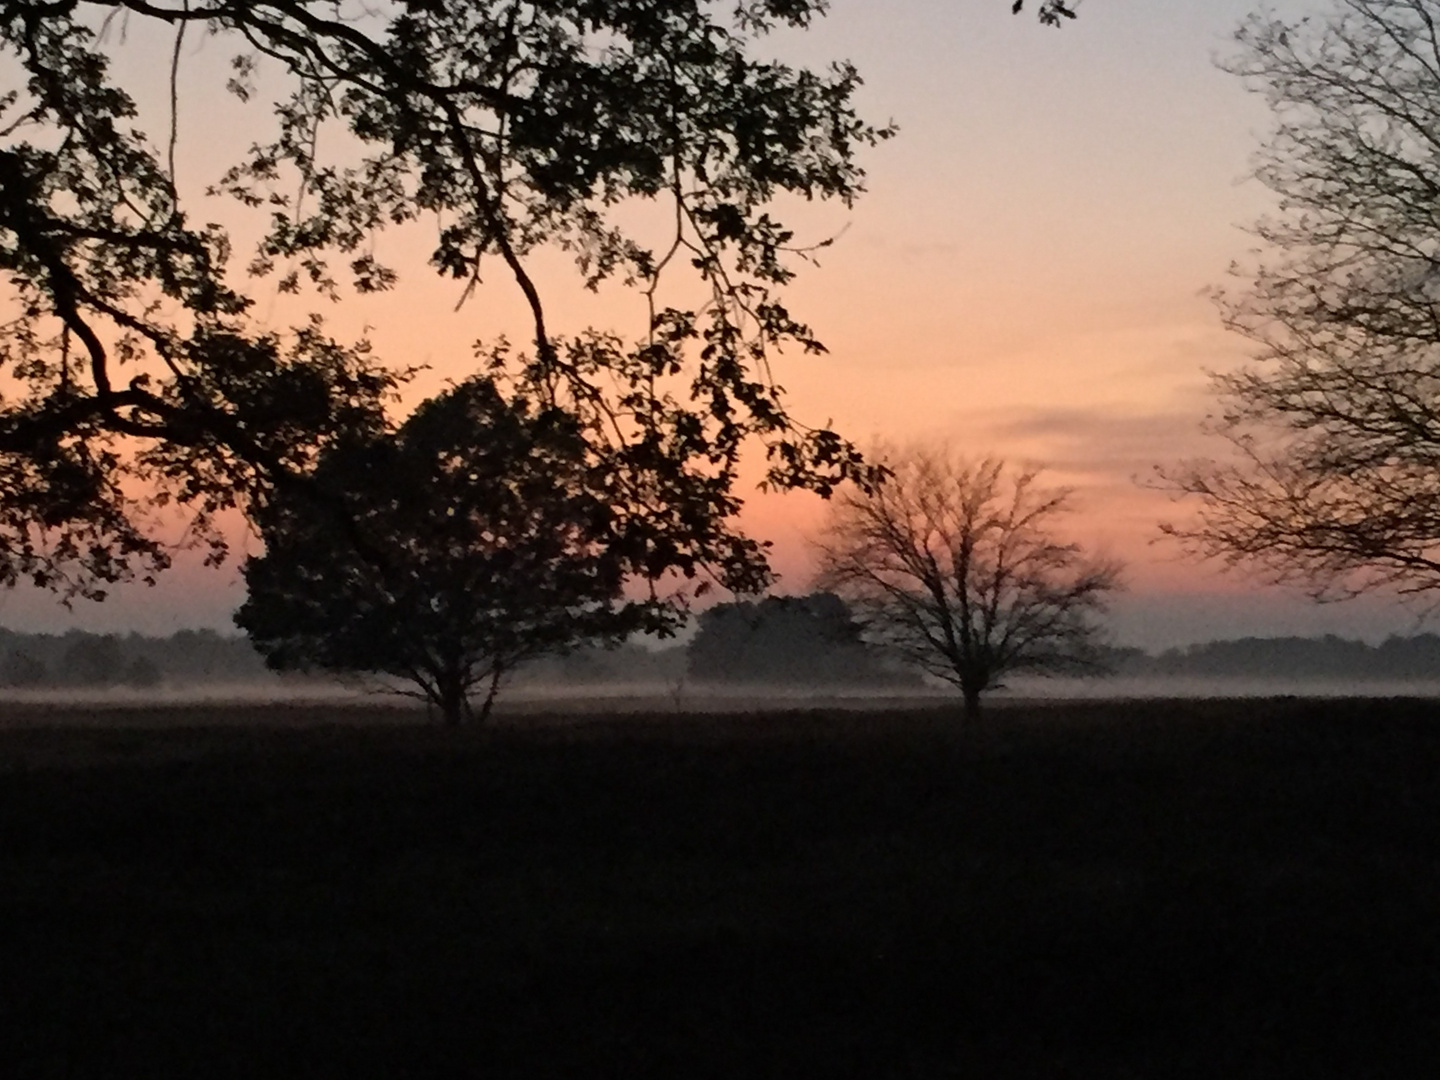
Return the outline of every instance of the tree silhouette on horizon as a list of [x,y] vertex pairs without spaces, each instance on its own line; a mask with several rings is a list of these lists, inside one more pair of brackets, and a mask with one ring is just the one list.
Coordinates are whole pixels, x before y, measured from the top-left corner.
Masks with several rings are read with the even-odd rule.
[[1054,523],[1071,509],[1071,491],[1040,486],[1038,469],[1011,470],[1000,459],[971,460],[938,446],[880,453],[889,475],[872,489],[843,493],[835,499],[817,544],[821,561],[815,584],[847,600],[869,639],[961,691],[966,719],[980,717],[982,697],[1007,672],[1092,673],[1105,669],[1101,623],[1110,594],[1121,588],[1119,563],[1085,556],[1079,545],[1056,537]]
[[321,481],[344,494],[353,530],[340,530],[308,500],[273,501],[259,518],[265,553],[245,560],[247,597],[234,619],[273,668],[385,675],[406,683],[453,727],[473,717],[472,698],[482,696],[477,719],[486,720],[504,678],[526,660],[588,642],[618,642],[637,630],[670,631],[675,617],[670,607],[652,600],[625,600],[621,586],[647,553],[611,510],[601,469],[588,459],[586,443],[567,412],[503,397],[492,380],[479,375],[424,403],[395,433],[329,450],[316,466]]

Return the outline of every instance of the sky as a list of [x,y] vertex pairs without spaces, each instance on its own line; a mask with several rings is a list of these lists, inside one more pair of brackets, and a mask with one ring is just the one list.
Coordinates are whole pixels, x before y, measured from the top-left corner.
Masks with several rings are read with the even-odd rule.
[[[960,450],[1046,466],[1049,478],[1075,488],[1077,508],[1067,528],[1087,546],[1125,560],[1128,591],[1115,603],[1114,628],[1120,641],[1156,648],[1224,636],[1335,633],[1372,638],[1417,628],[1415,613],[1382,597],[1326,606],[1186,558],[1159,537],[1158,522],[1184,518],[1186,507],[1144,483],[1156,466],[1220,451],[1199,429],[1212,401],[1205,374],[1243,362],[1246,344],[1224,333],[1205,289],[1225,283],[1228,265],[1253,245],[1244,227],[1272,205],[1265,189],[1247,178],[1250,159],[1269,123],[1264,104],[1215,65],[1252,0],[1084,0],[1078,19],[1057,32],[1010,13],[1008,0],[833,0],[830,17],[806,32],[782,34],[765,47],[798,63],[854,60],[866,80],[859,107],[871,120],[896,122],[900,135],[866,155],[869,192],[853,207],[794,207],[801,240],[837,239],[789,290],[791,309],[813,325],[831,352],[823,358],[785,357],[777,370],[796,415],[812,423],[829,422],[860,443],[942,441]],[[417,266],[393,295],[347,303],[330,317],[338,333],[369,331],[381,356],[432,366],[412,391],[419,396],[464,373],[471,341],[521,324],[518,297],[497,280],[457,312],[455,290],[418,269],[428,237],[414,233],[383,237],[381,255]],[[207,571],[184,555],[160,587],[123,587],[104,604],[63,609],[47,596],[20,590],[0,595],[0,624],[22,629],[86,628],[164,633],[187,626],[225,627],[241,596],[237,564]],[[216,94],[216,45],[202,40],[189,46],[181,68],[187,91],[180,118],[182,184],[201,189],[237,142],[261,134],[265,114]],[[752,496],[743,521],[750,533],[773,541],[781,591],[805,591],[809,572],[808,544],[826,509],[817,497]],[[558,259],[539,272],[562,295],[565,320],[633,333],[636,307],[613,295],[584,296]],[[170,40],[134,33],[117,52],[117,70],[158,101]],[[272,297],[261,313],[283,322],[286,302]],[[1325,0],[1295,0],[1282,10],[1324,10]],[[239,555],[256,546],[241,535]]]

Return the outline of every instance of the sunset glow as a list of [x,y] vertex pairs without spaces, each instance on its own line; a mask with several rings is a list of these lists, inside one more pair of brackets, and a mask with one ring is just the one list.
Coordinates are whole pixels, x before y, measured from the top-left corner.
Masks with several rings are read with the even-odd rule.
[[[1382,603],[1315,610],[1304,600],[1184,560],[1158,539],[1157,522],[1187,512],[1145,482],[1156,466],[1214,451],[1199,429],[1209,407],[1205,373],[1243,360],[1244,343],[1225,334],[1203,289],[1224,283],[1228,264],[1252,244],[1242,227],[1269,206],[1265,189],[1245,180],[1248,158],[1269,121],[1262,104],[1213,64],[1251,0],[1162,5],[1135,0],[1086,4],[1083,18],[1058,33],[1017,18],[998,0],[837,0],[823,25],[774,39],[776,53],[812,65],[847,56],[867,78],[861,104],[872,120],[897,122],[900,136],[868,154],[869,194],[854,207],[788,206],[802,244],[834,239],[789,290],[792,310],[814,326],[830,355],[786,358],[775,371],[800,419],[834,426],[863,445],[940,439],[969,452],[1042,463],[1052,481],[1076,488],[1075,537],[1127,561],[1129,589],[1117,628],[1122,639],[1180,641],[1209,635],[1327,630],[1368,634],[1411,628],[1412,615]],[[379,238],[380,251],[403,272],[396,292],[335,304],[325,312],[331,331],[343,339],[368,334],[379,354],[394,363],[428,365],[406,393],[409,404],[468,372],[476,339],[526,340],[521,298],[497,263],[475,296],[459,308],[460,284],[438,281],[423,263],[433,232],[414,228]],[[0,623],[46,629],[72,625],[153,630],[225,623],[239,596],[236,566],[204,571],[185,555],[157,590],[125,587],[106,605],[59,609],[50,598],[19,590],[0,601]],[[184,58],[186,96],[180,116],[182,182],[198,192],[263,114],[223,96],[217,43],[198,39]],[[810,565],[806,541],[824,516],[824,504],[812,495],[754,495],[743,518],[750,534],[771,540],[783,591],[805,589]],[[563,255],[539,258],[536,273],[564,301],[554,308],[560,333],[593,326],[634,337],[644,326],[644,305],[623,287],[585,294]],[[157,92],[156,70],[168,42],[138,34],[117,50],[119,74]],[[277,328],[297,320],[311,304],[262,293],[257,313]],[[214,199],[217,220],[230,220],[235,210]]]

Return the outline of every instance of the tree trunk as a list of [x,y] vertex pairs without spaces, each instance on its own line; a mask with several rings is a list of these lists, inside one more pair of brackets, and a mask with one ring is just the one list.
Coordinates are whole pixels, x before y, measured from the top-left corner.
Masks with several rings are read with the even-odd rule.
[[979,721],[982,713],[981,702],[981,690],[974,686],[963,686],[962,690],[963,698],[963,717],[966,723],[973,723]]
[[463,681],[458,678],[445,678],[440,681],[440,699],[438,703],[441,711],[444,726],[454,728],[462,725],[468,714],[468,703]]

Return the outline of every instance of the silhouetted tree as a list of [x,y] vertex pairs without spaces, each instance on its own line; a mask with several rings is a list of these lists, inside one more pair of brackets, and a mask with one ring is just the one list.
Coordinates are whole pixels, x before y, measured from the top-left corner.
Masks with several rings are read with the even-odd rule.
[[884,666],[880,657],[862,640],[861,629],[843,600],[834,594],[821,592],[799,597],[768,597],[762,600],[718,604],[701,613],[697,632],[687,648],[687,675],[699,681],[723,681],[806,684],[814,686],[903,682],[903,675]]
[[153,689],[161,685],[163,681],[163,675],[157,664],[148,657],[138,656],[131,659],[124,669],[123,681],[127,687],[138,690]]
[[1132,675],[1266,678],[1352,680],[1384,679],[1432,681],[1440,676],[1440,635],[1423,634],[1410,637],[1389,637],[1378,646],[1330,635],[1309,638],[1285,637],[1209,641],[1166,650],[1153,657],[1132,649],[1120,663],[1123,673]]
[[109,687],[120,681],[124,668],[124,658],[118,639],[113,635],[97,635],[81,632],[73,635],[74,640],[66,648],[61,667],[61,677],[67,685],[86,687]]
[[199,630],[179,630],[163,641],[163,647],[156,652],[163,658],[164,671],[170,676],[182,680],[221,683],[229,681],[242,681],[266,674],[265,662],[245,636],[221,634],[207,628]]
[[[650,522],[655,558],[687,574],[703,563],[747,586],[765,573],[761,549],[724,525],[740,504],[733,492],[741,446],[756,439],[767,447],[771,481],[821,490],[865,470],[859,455],[837,435],[792,421],[769,369],[780,349],[820,350],[811,329],[788,312],[781,292],[807,251],[773,213],[778,196],[852,201],[864,187],[857,152],[890,134],[855,114],[858,73],[845,63],[817,72],[762,58],[760,40],[775,27],[804,27],[824,12],[823,0],[726,0],[395,3],[347,6],[328,0],[10,0],[0,6],[0,63],[15,75],[0,94],[0,263],[8,288],[0,365],[21,387],[0,403],[0,583],[25,578],[72,593],[102,596],[108,583],[163,570],[169,556],[143,523],[154,500],[187,506],[218,558],[226,548],[214,514],[306,495],[340,517],[344,495],[303,481],[329,445],[373,433],[402,373],[327,337],[317,322],[285,335],[262,332],[251,315],[253,297],[226,273],[234,261],[227,232],[185,205],[176,174],[184,134],[174,115],[196,38],[206,35],[205,70],[239,98],[276,101],[269,132],[239,134],[208,178],[259,238],[246,269],[280,290],[328,297],[393,288],[398,275],[375,257],[375,233],[428,216],[438,237],[429,262],[470,294],[490,260],[513,282],[529,311],[526,351],[488,350],[530,397],[574,413],[580,434],[613,469],[612,501]],[[611,279],[634,287],[639,337],[556,337],[530,257],[547,246],[570,252],[587,286]],[[114,52],[150,31],[172,34],[169,102],[151,116],[118,80]],[[662,203],[673,230],[653,247],[632,232],[622,202]],[[669,280],[682,271],[699,277],[677,291],[706,298],[694,309],[665,308]]]
[[1383,584],[1418,593],[1440,588],[1440,239],[1434,210],[1440,197],[1440,5],[1432,0],[1350,0],[1297,21],[1257,14],[1239,31],[1240,54],[1226,66],[1268,99],[1276,124],[1260,153],[1257,175],[1281,199],[1278,212],[1255,226],[1264,246],[1247,284],[1220,297],[1225,323],[1256,344],[1254,363],[1214,379],[1222,413],[1211,426],[1234,445],[1234,456],[1161,471],[1169,487],[1199,498],[1196,520],[1166,526],[1195,553],[1257,570],[1274,581],[1302,583],[1320,598],[1344,597]]
[[6,655],[3,663],[0,667],[0,683],[6,686],[16,688],[34,688],[46,684],[50,678],[48,668],[42,660],[21,649],[13,648]]
[[476,377],[425,403],[393,436],[335,448],[317,466],[318,477],[344,495],[353,528],[341,531],[307,499],[271,501],[259,519],[267,551],[243,566],[249,596],[235,618],[273,667],[381,673],[409,682],[454,725],[469,717],[475,688],[486,687],[480,718],[486,718],[503,676],[527,659],[586,641],[616,641],[639,629],[667,630],[675,613],[657,601],[625,602],[620,593],[627,574],[649,557],[648,545],[627,533],[628,522],[616,518],[604,487],[607,471],[590,460],[585,439],[568,413],[519,399],[506,401],[489,378]]
[[1069,490],[1039,488],[1035,471],[1009,472],[998,459],[971,462],[938,450],[915,449],[886,461],[893,475],[870,492],[846,492],[835,499],[820,547],[819,585],[847,599],[868,635],[929,673],[961,688],[967,718],[978,718],[982,694],[1007,672],[1057,673],[1094,671],[1100,661],[1098,616],[1105,611],[1108,595],[1119,587],[1119,567],[1114,562],[1084,559],[1077,544],[1059,542],[1051,533],[1056,519],[1069,509]]

